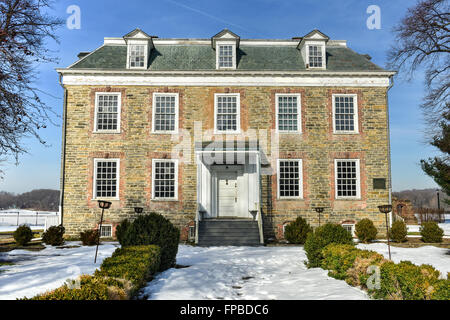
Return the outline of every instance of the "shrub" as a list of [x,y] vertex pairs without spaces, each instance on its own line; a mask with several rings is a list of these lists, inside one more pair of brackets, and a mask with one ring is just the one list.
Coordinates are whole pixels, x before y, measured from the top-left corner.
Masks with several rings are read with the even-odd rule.
[[431,299],[433,294],[434,288],[433,286],[440,282],[438,279],[439,275],[439,271],[435,270],[431,265],[425,265],[417,266],[408,261],[401,261],[400,263],[396,264],[392,262],[387,262],[381,265],[380,272],[381,276],[380,283],[380,289],[368,291],[376,298],[392,300],[418,300]]
[[63,244],[64,240],[63,236],[65,231],[65,228],[61,225],[57,226],[52,226],[46,230],[43,234],[42,239],[45,244],[55,246],[59,246]]
[[22,246],[28,243],[33,237],[33,233],[30,227],[26,225],[21,225],[14,231],[13,236],[17,244]]
[[443,229],[440,228],[436,222],[435,222],[430,221],[430,222],[423,222],[420,228],[420,231],[422,238],[423,241],[429,243],[435,243],[442,242],[443,237],[444,233]]
[[83,245],[92,246],[97,244],[99,233],[98,234],[98,229],[91,229],[80,233],[80,238],[82,242]]
[[[82,275],[79,279],[80,288],[75,288],[67,283],[59,288],[31,298],[30,300],[120,300],[129,299],[137,293],[141,286],[143,286],[159,268],[160,260],[160,248],[156,246],[141,246],[135,247],[120,248],[116,249],[112,256],[103,260],[100,269],[95,272],[93,276],[89,275]],[[29,300],[27,297],[23,299]],[[75,284],[75,281],[70,281]]]
[[149,213],[151,214],[140,216],[135,219],[122,235],[120,243],[123,247],[141,245],[149,245],[153,244],[159,246],[161,249],[161,260],[160,271],[166,270],[174,265],[176,261],[176,255],[178,251],[178,246],[180,234],[178,229],[167,219],[161,215],[156,213]]
[[115,235],[120,244],[121,243],[123,242],[123,238],[128,229],[131,224],[128,219],[124,219],[118,226],[117,224]]
[[407,241],[407,229],[406,224],[402,221],[394,221],[392,225],[389,235],[392,240],[396,242],[403,242]]
[[312,232],[312,228],[311,227],[304,218],[300,217],[299,217],[293,222],[292,222],[285,227],[285,231],[284,235],[286,239],[287,240],[291,243],[296,244],[304,244],[306,240],[308,233]]
[[434,284],[434,290],[431,296],[431,299],[436,300],[446,300],[446,301],[450,300],[450,280],[449,278],[444,280],[445,279],[438,280],[438,282]]
[[309,233],[306,240],[304,248],[308,259],[308,267],[320,267],[323,258],[322,251],[323,248],[332,243],[354,245],[353,240],[351,234],[345,229],[340,225],[328,223],[324,225],[317,228],[313,233]]
[[150,245],[148,246],[139,246],[119,248],[115,250],[112,256],[103,260],[101,267],[95,273],[96,276],[105,277],[109,277],[129,280],[132,284],[134,286],[138,288],[145,284],[150,279],[152,274],[156,273],[159,269],[160,265],[160,257],[161,251],[159,247],[154,245]]
[[371,220],[366,218],[359,221],[355,226],[355,231],[356,235],[361,242],[368,243],[375,239],[377,234],[377,230],[372,221]]

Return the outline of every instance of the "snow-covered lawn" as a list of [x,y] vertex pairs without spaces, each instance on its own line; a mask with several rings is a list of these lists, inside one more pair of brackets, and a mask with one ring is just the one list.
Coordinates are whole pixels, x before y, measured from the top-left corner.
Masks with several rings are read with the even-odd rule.
[[[397,263],[401,261],[407,260],[417,265],[425,264],[429,264],[435,267],[445,278],[450,269],[450,249],[440,248],[433,246],[424,246],[416,248],[407,248],[391,246],[391,257],[394,262]],[[383,243],[375,243],[371,244],[358,244],[357,247],[361,249],[372,250],[384,255],[387,259],[389,257],[387,244]]]
[[[438,223],[439,227],[443,229],[445,237],[446,236],[450,236],[450,223]],[[420,232],[420,225],[407,225],[407,228],[408,232]]]
[[[120,244],[114,243],[108,243],[99,246],[99,250],[96,264],[94,264],[95,246],[88,247],[82,246],[75,248],[70,248],[58,249],[54,247],[48,246],[44,250],[38,251],[15,250],[8,252],[0,253],[0,260],[14,262],[14,265],[0,266],[0,300],[7,300],[32,296],[60,286],[69,278],[73,279],[78,277],[81,274],[92,274],[100,265],[104,258],[109,257]],[[67,242],[66,246],[80,245],[80,242]]]
[[176,263],[183,265],[187,265],[191,267],[179,269],[170,269],[157,275],[153,281],[149,282],[143,293],[149,295],[149,299],[182,299],[191,300],[214,299],[326,299],[341,299],[345,300],[358,299],[369,299],[363,291],[348,285],[343,281],[336,280],[327,276],[327,271],[319,268],[307,269],[304,263],[306,259],[305,253],[302,247],[213,247],[205,248],[180,245]]

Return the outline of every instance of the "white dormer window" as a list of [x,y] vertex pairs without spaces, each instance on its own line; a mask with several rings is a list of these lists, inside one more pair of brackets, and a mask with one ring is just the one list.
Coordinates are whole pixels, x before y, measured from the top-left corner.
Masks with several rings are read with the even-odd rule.
[[217,63],[217,69],[235,69],[236,67],[236,45],[234,44],[217,44],[216,55]]
[[324,50],[323,46],[319,45],[309,45],[308,48],[308,59],[309,67],[312,68],[322,68],[323,66],[323,62],[324,58],[323,56]]
[[134,44],[135,45],[130,45],[130,57],[129,62],[130,68],[143,68],[145,67],[146,55],[146,45]]

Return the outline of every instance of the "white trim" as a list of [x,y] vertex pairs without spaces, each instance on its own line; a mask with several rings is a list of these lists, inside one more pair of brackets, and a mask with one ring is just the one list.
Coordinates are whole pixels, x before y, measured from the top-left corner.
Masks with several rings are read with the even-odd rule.
[[[278,159],[277,162],[277,199],[281,200],[290,199],[302,200],[303,198],[303,164],[302,159]],[[280,162],[282,161],[297,161],[299,164],[299,196],[295,197],[296,196],[280,196]]]
[[[275,106],[276,120],[275,118],[276,124],[276,132],[281,134],[288,133],[302,133],[302,127],[301,100],[301,94],[292,94],[276,93],[275,96]],[[297,130],[290,131],[288,130],[284,130],[280,131],[279,128],[279,97],[283,97],[284,96],[293,96],[297,97]]]
[[[214,96],[214,134],[239,134],[241,131],[241,127],[240,120],[241,122],[240,111],[240,93],[215,93]],[[234,131],[230,130],[226,130],[222,131],[217,130],[217,98],[220,96],[235,96],[236,98],[236,130]]]
[[[361,198],[361,185],[360,164],[360,159],[334,159],[334,173],[335,195],[335,199],[340,200],[345,200],[349,199],[360,200]],[[338,188],[337,181],[338,177],[337,172],[337,162],[340,161],[355,161],[356,163],[356,191],[357,195],[355,197],[343,196],[338,196]]]
[[[357,94],[332,94],[332,114],[333,130],[333,134],[359,134],[359,122],[358,111],[359,113],[358,105]],[[353,97],[354,109],[354,130],[350,131],[341,130],[337,131],[336,132],[335,105],[335,97]]]
[[391,84],[388,76],[376,76],[374,73],[371,77],[337,76],[326,76],[320,71],[315,71],[311,70],[304,74],[290,75],[287,71],[285,75],[274,76],[257,73],[246,76],[242,76],[235,71],[231,71],[227,74],[220,74],[220,70],[214,75],[208,75],[200,73],[191,76],[181,75],[176,76],[162,75],[155,75],[151,72],[136,75],[122,71],[118,73],[113,73],[106,75],[101,75],[101,71],[90,75],[78,73],[64,75],[62,83],[65,85],[72,85],[76,86],[87,85],[110,86],[122,85],[127,86],[260,86],[273,86],[280,87],[284,86],[297,87],[317,86],[320,87],[336,87],[340,86],[359,87],[387,87]]
[[[177,134],[179,131],[179,93],[172,93],[154,92],[153,94],[152,107],[152,130],[151,132],[155,134]],[[175,98],[175,129],[173,130],[160,130],[156,131],[155,128],[155,107],[156,109],[155,103],[157,95],[158,96],[174,96]]]
[[102,226],[102,228],[105,227],[109,227],[111,228],[111,232],[110,236],[102,236],[101,233],[101,229],[99,230],[100,236],[100,238],[111,238],[113,233],[113,228],[112,224],[102,224],[101,228]]
[[[236,68],[236,57],[237,55],[236,42],[235,40],[231,41],[221,41],[217,40],[216,43],[216,69],[221,70],[235,70]],[[230,67],[220,67],[219,64],[219,60],[220,46],[231,46],[232,48],[232,66]]]
[[[178,177],[178,159],[152,159],[152,201],[177,201],[178,199],[178,182],[179,184]],[[175,196],[171,198],[163,198],[161,197],[155,198],[155,182],[154,184],[155,178],[155,163],[157,162],[173,162],[175,165],[175,181],[174,188]]]
[[[121,133],[121,92],[96,92],[95,94],[94,111],[94,124],[93,133]],[[117,129],[115,130],[99,130],[97,129],[98,121],[97,114],[98,116],[98,96],[100,95],[114,95],[118,96],[117,117]]]
[[347,226],[351,226],[351,233],[353,237],[356,235],[355,232],[355,224],[349,223],[342,223],[341,225],[342,227]]
[[[93,183],[93,200],[119,200],[120,198],[120,193],[119,195],[120,187],[120,159],[118,158],[94,158]],[[116,197],[97,197],[96,194],[96,183],[97,177],[96,179],[97,169],[97,163],[102,161],[109,162],[115,162],[117,163],[116,182]]]

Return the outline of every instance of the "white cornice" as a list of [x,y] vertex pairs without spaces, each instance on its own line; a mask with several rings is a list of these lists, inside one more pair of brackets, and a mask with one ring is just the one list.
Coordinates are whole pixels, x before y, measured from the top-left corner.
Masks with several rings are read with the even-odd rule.
[[317,76],[310,74],[294,74],[288,73],[281,75],[259,74],[225,74],[223,73],[210,75],[204,74],[180,74],[176,75],[148,73],[138,74],[124,73],[102,74],[96,73],[88,74],[72,73],[63,75],[62,83],[65,85],[86,85],[109,86],[288,86],[292,87],[311,86],[382,87],[388,87],[390,83],[390,75],[386,74],[358,75],[354,74],[350,75],[334,75],[332,74]]

